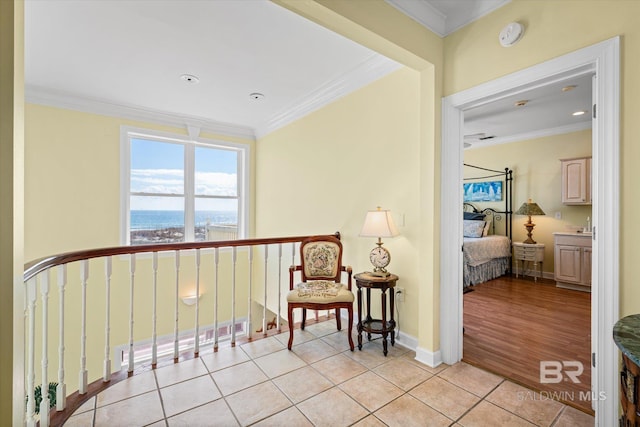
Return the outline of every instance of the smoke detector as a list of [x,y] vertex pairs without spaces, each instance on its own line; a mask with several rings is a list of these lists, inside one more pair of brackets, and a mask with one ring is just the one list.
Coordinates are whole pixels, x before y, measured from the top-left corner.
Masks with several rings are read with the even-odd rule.
[[524,33],[524,29],[523,25],[517,22],[513,22],[506,25],[499,34],[499,40],[500,44],[504,47],[508,47],[512,46],[518,42],[522,37]]

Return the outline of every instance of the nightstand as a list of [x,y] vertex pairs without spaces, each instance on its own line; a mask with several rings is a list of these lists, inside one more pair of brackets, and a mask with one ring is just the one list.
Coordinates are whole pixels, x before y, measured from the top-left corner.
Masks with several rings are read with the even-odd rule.
[[532,244],[518,243],[513,243],[513,247],[515,263],[515,270],[516,276],[518,278],[520,261],[522,264],[522,269],[524,274],[525,262],[533,263],[534,269],[534,281],[538,282],[536,274],[538,263],[540,263],[540,277],[542,278],[544,251],[545,245],[541,243]]

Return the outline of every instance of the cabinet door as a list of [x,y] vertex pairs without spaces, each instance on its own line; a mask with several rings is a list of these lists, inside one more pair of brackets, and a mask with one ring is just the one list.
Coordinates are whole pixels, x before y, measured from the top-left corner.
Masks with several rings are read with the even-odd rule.
[[582,252],[579,246],[555,245],[555,279],[559,281],[577,283],[581,283],[582,269]]
[[584,285],[591,286],[591,268],[592,250],[590,247],[582,248],[582,280]]
[[588,186],[590,179],[588,181],[588,163],[586,158],[580,159],[568,160],[562,161],[562,202],[572,204],[586,204],[590,203],[588,192]]

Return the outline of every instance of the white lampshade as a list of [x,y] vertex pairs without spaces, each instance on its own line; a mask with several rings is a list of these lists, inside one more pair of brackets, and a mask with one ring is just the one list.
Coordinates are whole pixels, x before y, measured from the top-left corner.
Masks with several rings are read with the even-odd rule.
[[368,211],[367,215],[366,215],[364,224],[359,235],[363,237],[394,237],[400,234],[395,226],[390,210],[383,210],[379,207],[374,211]]

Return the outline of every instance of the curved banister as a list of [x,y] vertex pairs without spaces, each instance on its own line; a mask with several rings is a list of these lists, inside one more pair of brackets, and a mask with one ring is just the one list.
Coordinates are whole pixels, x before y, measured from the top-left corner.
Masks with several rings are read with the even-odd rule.
[[[28,365],[26,370],[27,390],[26,426],[37,426],[38,416],[35,412],[35,386],[46,388],[52,376],[48,368],[50,358],[58,364],[58,385],[56,389],[56,407],[39,415],[41,426],[60,425],[90,396],[106,387],[106,383],[134,373],[134,366],[141,361],[136,362],[136,351],[140,352],[140,336],[134,332],[134,320],[137,310],[134,288],[140,286],[136,277],[136,254],[152,254],[153,296],[152,337],[142,336],[151,339],[151,367],[156,369],[158,352],[156,303],[157,254],[174,252],[175,270],[174,332],[164,336],[164,344],[174,345],[172,362],[176,362],[192,350],[180,346],[185,339],[193,341],[193,357],[198,357],[201,341],[213,345],[213,351],[217,351],[219,329],[218,308],[218,288],[219,248],[232,248],[230,279],[224,283],[230,293],[230,317],[223,320],[230,325],[231,346],[236,346],[236,325],[242,325],[242,333],[250,342],[252,327],[251,313],[253,276],[253,250],[248,251],[249,264],[248,279],[241,284],[246,291],[247,305],[246,319],[239,319],[236,310],[236,247],[264,247],[264,301],[257,303],[262,305],[262,328],[259,332],[267,337],[267,289],[272,290],[277,297],[277,318],[281,319],[282,286],[281,273],[283,244],[291,244],[292,263],[295,263],[295,244],[311,238],[341,237],[339,231],[334,234],[177,243],[151,244],[90,249],[63,253],[41,258],[25,264],[23,277],[26,288],[25,317],[28,327],[25,337]],[[200,306],[199,297],[195,299],[194,331],[183,331],[179,323],[180,255],[184,251],[194,251],[196,295],[200,296],[200,253],[201,249],[214,249],[215,275],[212,283],[215,302],[213,310],[213,325],[204,325],[214,334],[212,338],[201,332]],[[128,347],[128,360],[126,373],[118,365],[118,372],[111,372],[111,298],[112,256],[128,256],[128,264],[122,262],[123,272],[129,276],[129,281],[121,280],[119,288],[129,294],[128,339],[120,328],[119,345]],[[68,405],[65,376],[65,361],[68,357],[65,352],[65,309],[68,305],[80,309],[80,348],[72,355],[80,359],[78,388],[72,404]],[[104,258],[105,321],[103,326],[93,314],[89,320],[87,305],[89,260]],[[66,302],[67,264],[77,263],[80,273],[80,286],[81,294]],[[105,331],[104,352],[99,352],[104,359],[100,360],[87,352],[87,338],[102,326]],[[269,249],[271,245],[278,245],[277,266],[277,279],[268,280]],[[50,270],[58,266],[57,305],[48,304],[51,290]],[[36,334],[42,338],[41,377],[36,384]],[[96,379],[90,389],[88,360],[93,362],[92,376],[98,378],[94,371],[97,361],[102,363],[103,373],[102,379]],[[49,329],[49,307],[58,315],[58,328]],[[49,342],[58,341],[58,355]],[[119,303],[126,302],[127,297],[121,294]],[[281,323],[278,319],[276,331],[281,332]],[[48,405],[47,399],[43,399],[41,404]],[[96,327],[87,330],[88,323]],[[143,348],[142,358],[148,357]],[[165,358],[170,354],[163,349]],[[52,414],[56,420],[50,424]],[[123,361],[126,348],[121,355]]]
[[[42,258],[26,263],[24,267],[24,281],[25,283],[39,273],[52,267],[77,261],[108,256],[119,255],[125,255],[137,253],[164,252],[182,250],[204,249],[226,247],[252,246],[270,244],[298,242],[308,238],[321,236],[294,236],[292,237],[260,238],[222,241],[208,241],[177,243],[155,244],[128,246],[122,246],[84,250],[69,252]],[[330,235],[340,239],[340,232],[336,232]]]

